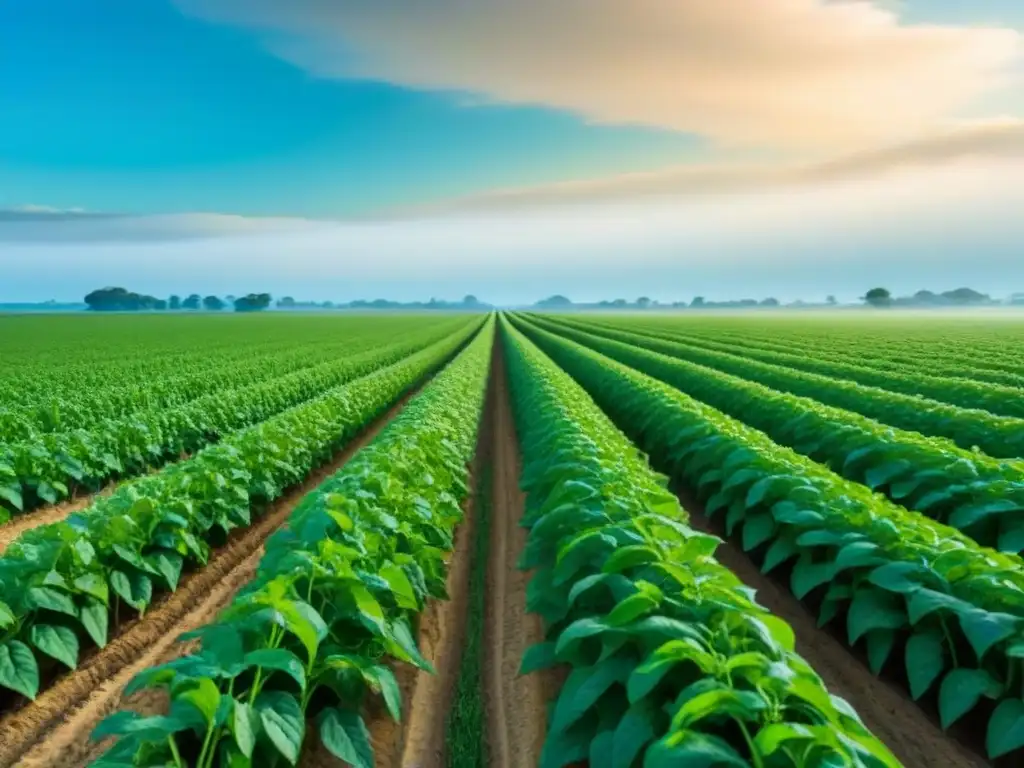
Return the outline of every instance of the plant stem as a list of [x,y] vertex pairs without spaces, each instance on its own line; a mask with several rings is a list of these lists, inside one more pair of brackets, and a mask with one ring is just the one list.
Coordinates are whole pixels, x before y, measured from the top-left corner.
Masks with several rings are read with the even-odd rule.
[[764,764],[762,759],[756,748],[752,738],[744,722],[737,718],[733,718],[738,724],[750,751],[751,759],[754,768],[764,768]]
[[173,734],[167,736],[168,743],[172,753],[175,763],[178,768],[186,768],[180,754]]

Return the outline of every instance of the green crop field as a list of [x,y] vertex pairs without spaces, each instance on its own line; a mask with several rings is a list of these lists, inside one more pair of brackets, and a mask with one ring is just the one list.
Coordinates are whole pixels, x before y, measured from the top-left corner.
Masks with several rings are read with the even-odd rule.
[[1003,317],[851,312],[718,314],[616,313],[141,315],[0,316],[0,767],[481,766],[856,768],[1024,765],[1024,323]]

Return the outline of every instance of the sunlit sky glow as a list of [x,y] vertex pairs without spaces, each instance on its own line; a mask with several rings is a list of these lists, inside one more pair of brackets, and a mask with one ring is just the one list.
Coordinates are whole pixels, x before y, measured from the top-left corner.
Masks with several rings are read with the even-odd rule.
[[92,0],[0,4],[0,300],[75,300],[89,289],[111,282],[154,293],[262,290],[314,299],[459,297],[468,291],[496,302],[522,302],[560,291],[580,300],[647,295],[664,300],[709,297],[852,298],[877,282],[901,292],[968,285],[1000,296],[1024,287],[1024,5],[1013,0],[870,2],[866,0],[466,0],[343,2],[336,0]]

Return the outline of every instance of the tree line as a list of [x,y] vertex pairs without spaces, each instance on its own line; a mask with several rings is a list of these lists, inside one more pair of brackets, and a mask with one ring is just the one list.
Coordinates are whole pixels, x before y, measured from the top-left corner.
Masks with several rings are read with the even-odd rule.
[[152,311],[222,311],[231,306],[235,312],[247,312],[262,311],[270,306],[273,297],[267,293],[252,293],[239,297],[230,296],[223,298],[213,295],[202,297],[198,294],[192,294],[183,299],[175,294],[166,299],[162,299],[149,295],[136,293],[120,287],[106,287],[89,292],[83,300],[90,311],[113,312]]

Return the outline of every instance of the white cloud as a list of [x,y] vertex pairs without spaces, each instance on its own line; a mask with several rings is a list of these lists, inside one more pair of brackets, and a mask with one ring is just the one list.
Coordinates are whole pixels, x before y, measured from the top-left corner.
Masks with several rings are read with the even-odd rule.
[[[602,201],[635,201],[646,198],[735,194],[760,190],[813,188],[818,185],[851,181],[874,177],[881,179],[907,169],[941,168],[966,160],[977,161],[985,168],[999,168],[1000,162],[980,162],[985,160],[1011,162],[1024,158],[1024,121],[1005,117],[991,120],[962,122],[928,138],[812,163],[791,164],[767,163],[753,166],[722,164],[689,165],[652,172],[627,174],[597,179],[491,191],[460,199],[447,200],[398,212],[394,215],[419,215],[517,209]],[[923,189],[922,194],[929,197],[933,190]]]
[[34,205],[0,210],[0,242],[91,242],[158,241],[225,237],[252,234],[290,233],[325,227],[324,223],[311,220],[281,217],[267,217],[259,218],[217,213],[199,213],[136,215],[126,215],[103,213],[78,213]]
[[183,10],[209,19],[263,28],[274,51],[319,75],[384,80],[412,87],[470,92],[499,102],[543,105],[573,111],[597,122],[641,124],[697,133],[721,143],[816,149],[900,141],[928,132],[947,117],[963,113],[995,90],[1011,85],[1024,48],[1020,33],[1002,28],[907,25],[892,11],[876,3],[809,0],[375,0],[177,0]]

